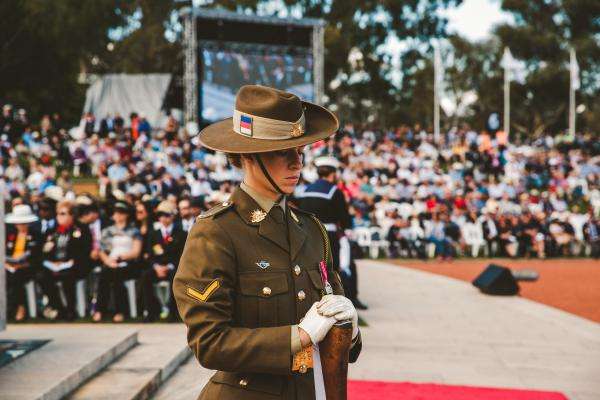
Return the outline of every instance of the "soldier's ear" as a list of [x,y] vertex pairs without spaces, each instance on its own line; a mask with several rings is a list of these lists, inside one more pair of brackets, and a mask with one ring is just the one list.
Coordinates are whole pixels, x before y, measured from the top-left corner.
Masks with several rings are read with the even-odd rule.
[[240,157],[240,164],[242,169],[246,169],[249,163],[250,164],[257,164],[257,162],[253,154],[241,154]]

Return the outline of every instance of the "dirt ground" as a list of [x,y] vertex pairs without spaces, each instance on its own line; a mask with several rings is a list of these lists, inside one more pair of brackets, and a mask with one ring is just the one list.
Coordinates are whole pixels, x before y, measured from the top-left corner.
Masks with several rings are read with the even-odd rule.
[[593,321],[600,323],[600,260],[586,259],[560,259],[532,260],[522,259],[518,260],[504,259],[474,259],[447,261],[442,262],[435,260],[422,261],[418,260],[397,259],[389,261],[399,265],[442,275],[470,282],[482,272],[489,263],[493,263],[513,269],[533,269],[539,273],[539,279],[535,282],[519,282],[522,297],[555,307]]

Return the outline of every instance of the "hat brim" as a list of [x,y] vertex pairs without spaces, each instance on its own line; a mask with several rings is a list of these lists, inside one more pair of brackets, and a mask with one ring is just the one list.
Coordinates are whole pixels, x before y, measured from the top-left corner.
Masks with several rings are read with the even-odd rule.
[[288,149],[313,143],[335,134],[339,126],[337,118],[329,111],[323,107],[315,104],[303,101],[305,120],[305,134],[295,138],[278,140],[262,139],[247,137],[237,133],[233,129],[233,124],[232,117],[212,124],[202,130],[199,135],[199,139],[202,145],[210,149],[223,152],[239,154],[268,152]]
[[15,215],[8,214],[5,219],[5,223],[10,224],[25,224],[32,223],[38,221],[38,217],[34,215],[15,216]]

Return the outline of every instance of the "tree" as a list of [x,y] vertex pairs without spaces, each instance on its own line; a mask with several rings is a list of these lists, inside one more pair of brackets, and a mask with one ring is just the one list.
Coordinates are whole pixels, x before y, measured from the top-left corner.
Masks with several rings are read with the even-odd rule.
[[578,128],[599,130],[600,126],[597,116],[600,106],[596,94],[600,88],[600,43],[597,38],[600,33],[600,2],[593,0],[554,0],[538,1],[516,0],[503,0],[501,8],[513,14],[515,18],[515,24],[503,24],[496,29],[496,34],[503,46],[509,46],[515,57],[526,61],[529,73],[525,85],[518,93],[514,93],[514,102],[518,104],[511,116],[515,128],[527,132],[555,131],[567,128],[567,120],[569,76],[568,67],[568,54],[570,46],[576,49],[581,72],[581,89],[578,93],[578,104],[585,104],[588,111],[578,118]]
[[172,29],[172,17],[176,9],[176,3],[169,1],[134,0],[132,6],[133,13],[132,17],[139,26],[131,32],[120,37],[116,40],[112,51],[105,51],[103,55],[105,61],[104,66],[93,70],[105,73],[151,73],[156,72],[175,73],[182,73],[183,56],[181,42],[177,36],[171,41],[167,40],[165,33],[166,29]]
[[2,20],[0,27],[0,83],[2,100],[27,108],[32,116],[39,117],[41,113],[58,112],[72,122],[78,120],[83,102],[84,88],[77,83],[81,65],[106,48],[108,41],[107,31],[112,28],[126,25],[129,10],[127,1],[122,1],[116,6],[113,0],[99,0],[82,2],[77,0],[55,0],[51,2],[39,0],[23,0],[15,2],[0,2],[0,13]]

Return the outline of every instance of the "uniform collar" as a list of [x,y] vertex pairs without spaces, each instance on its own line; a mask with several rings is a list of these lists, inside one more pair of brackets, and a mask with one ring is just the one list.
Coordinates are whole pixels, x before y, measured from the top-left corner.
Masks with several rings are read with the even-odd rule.
[[[289,234],[290,242],[289,247],[286,238],[285,225],[277,224],[258,203],[257,201],[240,186],[234,190],[230,200],[241,218],[249,225],[258,226],[258,234],[273,242],[286,251],[291,251],[292,259],[296,257],[307,237],[306,233],[300,225],[298,219],[293,217],[288,219]],[[252,215],[257,213],[264,212],[264,217],[258,221],[253,219]],[[288,207],[288,212],[292,209]],[[272,203],[272,200],[268,200]]]
[[[268,213],[277,202],[261,194],[256,190],[248,185],[244,182],[240,183],[240,188],[245,192],[267,213]],[[285,210],[285,198],[283,198],[278,204]]]

